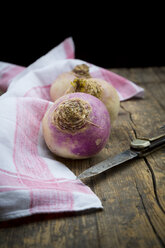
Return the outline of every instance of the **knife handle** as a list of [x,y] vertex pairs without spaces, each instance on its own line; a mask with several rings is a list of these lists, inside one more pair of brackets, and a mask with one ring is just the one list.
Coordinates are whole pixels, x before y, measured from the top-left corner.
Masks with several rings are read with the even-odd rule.
[[158,138],[158,139],[151,142],[150,141],[148,147],[144,148],[140,150],[136,148],[133,148],[134,151],[136,151],[139,157],[144,157],[153,152],[163,147],[164,145],[165,147],[165,136],[164,136],[160,138]]

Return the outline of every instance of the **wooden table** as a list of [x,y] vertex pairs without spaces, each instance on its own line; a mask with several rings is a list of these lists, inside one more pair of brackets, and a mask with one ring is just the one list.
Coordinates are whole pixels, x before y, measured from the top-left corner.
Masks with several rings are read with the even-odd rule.
[[[2,223],[0,225],[0,248],[48,247],[61,248],[61,247],[80,248],[102,247],[105,248],[116,248],[121,247],[132,248],[143,247],[141,248],[165,247],[165,148],[164,148],[144,158],[129,162],[124,166],[119,166],[88,180],[85,181],[103,202],[104,209],[99,211],[79,213],[63,214],[38,215]],[[165,124],[165,66],[158,68],[154,68],[112,69],[112,71],[124,76],[145,88],[145,95],[144,99],[134,99],[127,101],[121,103],[121,107],[118,119],[112,130],[109,144],[104,148],[102,152],[94,158],[80,161],[73,161],[69,160],[65,162],[70,169],[77,175],[90,166],[110,156],[112,156],[127,149],[132,139],[136,137],[145,136],[147,137],[156,133],[156,129]]]

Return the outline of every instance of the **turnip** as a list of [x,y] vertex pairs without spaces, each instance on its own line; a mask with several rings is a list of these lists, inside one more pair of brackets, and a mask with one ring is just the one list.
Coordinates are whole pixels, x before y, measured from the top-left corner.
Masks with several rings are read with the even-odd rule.
[[73,82],[75,78],[89,78],[91,77],[89,73],[89,68],[87,65],[83,64],[82,65],[78,65],[71,71],[60,74],[52,84],[50,90],[50,96],[52,100],[53,101],[57,100],[60,97],[66,94],[66,92],[71,86],[71,82]]
[[94,78],[92,78],[89,72],[89,67],[86,65],[82,64],[75,67],[72,71],[64,73],[63,73],[57,77],[55,81],[53,82],[51,87],[50,90],[50,94],[52,101],[56,100],[60,97],[69,93],[81,92],[89,94],[94,96],[101,100],[104,103],[108,110],[110,116],[111,122],[111,126],[117,118],[119,112],[120,104],[119,98],[116,89],[106,81],[102,79]]
[[43,119],[42,123],[44,139],[49,149],[55,154],[64,158],[79,159],[87,158],[93,156],[102,150],[105,146],[109,138],[110,132],[110,118],[107,109],[103,103],[97,98],[91,95],[84,93],[72,93],[63,96],[56,100],[52,105],[47,111]]

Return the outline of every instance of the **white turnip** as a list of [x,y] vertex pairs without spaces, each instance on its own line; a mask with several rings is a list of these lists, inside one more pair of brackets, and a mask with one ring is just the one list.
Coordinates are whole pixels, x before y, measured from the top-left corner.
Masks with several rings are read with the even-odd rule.
[[102,79],[94,78],[92,78],[89,72],[89,68],[88,66],[83,64],[84,65],[79,65],[74,68],[73,71],[63,73],[57,77],[55,81],[52,84],[50,90],[50,94],[52,101],[56,100],[60,97],[69,93],[81,92],[89,94],[94,96],[101,100],[104,103],[108,110],[110,116],[111,122],[111,126],[117,118],[119,112],[120,104],[119,98],[116,89],[106,81]]

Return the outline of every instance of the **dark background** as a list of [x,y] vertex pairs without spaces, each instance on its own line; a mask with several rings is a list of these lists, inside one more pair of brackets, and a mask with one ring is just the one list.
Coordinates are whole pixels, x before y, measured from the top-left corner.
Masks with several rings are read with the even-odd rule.
[[22,11],[13,12],[5,17],[1,18],[0,61],[4,61],[25,66],[27,66],[56,46],[68,37],[72,37],[74,41],[76,50],[76,58],[107,68],[122,67],[137,67],[160,66],[165,65],[165,43],[164,32],[165,26],[164,13],[160,12],[165,8],[161,6],[157,9],[154,2],[152,12],[149,5],[145,11],[143,5],[135,6],[125,12],[120,4],[113,9],[110,4],[101,8],[101,5],[98,6],[98,11],[93,10],[86,12],[85,10],[80,12],[81,2],[79,7],[73,11],[68,11],[65,5],[66,12],[52,5],[53,13],[50,12],[51,6],[49,6],[49,10],[40,12],[39,9],[25,13]]

